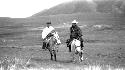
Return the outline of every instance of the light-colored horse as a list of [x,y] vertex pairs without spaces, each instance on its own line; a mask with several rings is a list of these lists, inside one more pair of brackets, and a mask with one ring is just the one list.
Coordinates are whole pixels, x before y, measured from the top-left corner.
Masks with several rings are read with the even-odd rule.
[[73,59],[73,61],[75,61],[75,57],[73,56],[78,55],[79,57],[79,61],[81,62],[83,59],[83,49],[82,51],[80,44],[81,46],[81,42],[79,40],[75,39],[73,39],[73,41],[71,43],[71,48],[72,52],[71,50],[71,55]]
[[59,36],[57,32],[53,32],[52,34],[54,35],[46,40],[47,44],[47,48],[49,51],[51,56],[51,60],[53,60],[53,55],[54,57],[56,62],[56,54],[58,51],[58,46],[56,46],[61,44],[60,38],[59,40]]

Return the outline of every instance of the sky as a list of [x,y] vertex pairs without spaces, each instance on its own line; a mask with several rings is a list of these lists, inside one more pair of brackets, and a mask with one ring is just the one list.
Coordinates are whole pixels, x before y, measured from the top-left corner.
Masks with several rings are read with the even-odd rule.
[[[70,1],[72,0],[0,0],[0,17],[4,17],[19,18],[24,18],[32,16],[32,15],[37,13],[45,9],[48,9],[59,4]],[[89,0],[87,1],[91,1],[93,0]]]

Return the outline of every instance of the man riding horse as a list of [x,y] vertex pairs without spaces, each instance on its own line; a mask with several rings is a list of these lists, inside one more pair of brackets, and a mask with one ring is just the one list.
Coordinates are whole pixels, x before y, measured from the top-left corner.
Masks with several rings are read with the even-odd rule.
[[69,46],[69,52],[71,52],[71,41],[74,39],[80,40],[81,44],[82,45],[80,45],[83,50],[83,40],[82,35],[83,37],[81,29],[80,30],[80,26],[79,28],[77,24],[78,23],[75,19],[73,22],[72,20],[72,26],[70,28],[70,39],[69,39],[66,41],[67,45],[68,48]]
[[44,28],[42,34],[43,44],[42,49],[46,49],[47,45],[46,39],[47,39],[53,36],[53,34],[51,33],[55,32],[55,31],[54,27],[51,26],[51,22],[47,22],[46,25],[47,23],[47,27]]
[[51,25],[51,22],[47,22],[47,27],[43,29],[42,36],[43,40],[43,44],[42,49],[48,50],[49,51],[51,56],[51,59],[52,61],[54,56],[55,60],[56,62],[56,52],[58,52],[58,46],[56,46],[61,44],[60,38],[59,40],[59,35],[58,34],[55,30]]

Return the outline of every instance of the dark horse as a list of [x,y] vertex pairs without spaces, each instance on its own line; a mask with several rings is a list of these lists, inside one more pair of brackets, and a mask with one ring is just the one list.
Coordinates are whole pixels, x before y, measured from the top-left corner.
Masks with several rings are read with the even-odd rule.
[[51,60],[53,60],[53,55],[54,57],[56,62],[56,54],[58,51],[58,45],[61,44],[59,37],[57,32],[55,32],[51,34],[53,35],[46,40],[47,44],[47,47],[46,47],[49,51],[51,56]]

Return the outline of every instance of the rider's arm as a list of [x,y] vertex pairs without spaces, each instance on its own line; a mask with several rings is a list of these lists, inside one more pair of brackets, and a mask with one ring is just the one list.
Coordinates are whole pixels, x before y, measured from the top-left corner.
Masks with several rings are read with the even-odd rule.
[[82,34],[82,30],[78,27],[78,32],[80,36],[84,36]]
[[73,32],[73,29],[74,28],[70,27],[70,36]]

